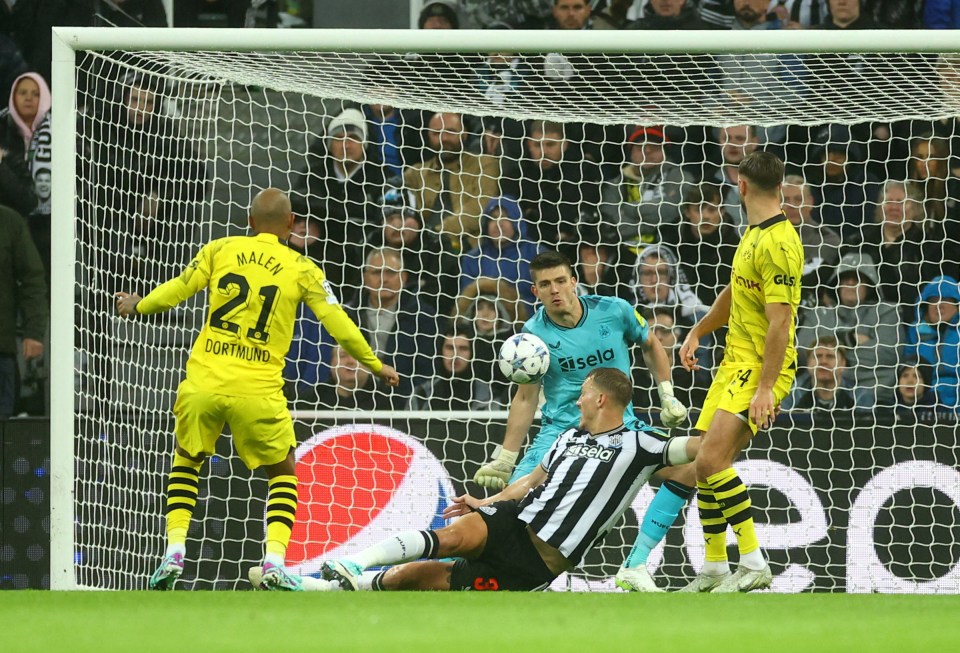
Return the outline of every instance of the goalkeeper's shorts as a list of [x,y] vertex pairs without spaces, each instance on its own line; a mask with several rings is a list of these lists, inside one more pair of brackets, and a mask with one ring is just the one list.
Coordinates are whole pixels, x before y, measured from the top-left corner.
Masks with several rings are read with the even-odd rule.
[[[706,432],[710,425],[717,410],[723,410],[742,417],[755,436],[759,427],[749,418],[749,407],[758,387],[761,370],[759,365],[740,365],[722,361],[719,367],[705,399],[701,412],[694,428],[699,431]],[[794,366],[782,370],[774,386],[774,397],[778,405],[791,390],[796,373]]]
[[485,546],[481,555],[474,559],[458,559],[454,564],[450,579],[451,590],[512,591],[536,591],[546,589],[556,576],[547,566],[534,546],[527,529],[527,524],[519,519],[518,503],[514,501],[500,501],[476,510],[486,524],[488,532]]
[[199,388],[188,380],[184,380],[179,387],[173,411],[176,417],[176,435],[178,446],[192,456],[214,454],[216,442],[223,430],[225,424],[229,424],[236,452],[249,469],[278,463],[284,460],[296,443],[292,421],[285,398],[280,390],[271,396],[237,397],[207,392]]

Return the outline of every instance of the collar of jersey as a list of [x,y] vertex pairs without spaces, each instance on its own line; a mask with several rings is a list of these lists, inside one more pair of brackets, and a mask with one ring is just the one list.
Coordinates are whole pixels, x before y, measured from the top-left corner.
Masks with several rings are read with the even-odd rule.
[[596,440],[604,436],[608,436],[616,434],[627,430],[625,423],[611,430],[596,434],[590,434],[591,438]]
[[279,242],[279,237],[274,234],[268,233],[258,233],[253,237],[257,240],[269,242]]
[[766,229],[787,219],[786,215],[782,211],[781,213],[770,218],[750,228],[762,229],[760,230]]
[[583,324],[587,317],[588,311],[588,307],[581,297],[577,297],[580,303],[583,311],[583,313],[579,321],[573,327],[566,327],[558,324],[551,319],[545,308],[543,311],[544,318],[552,325],[559,329],[567,330],[579,327]]

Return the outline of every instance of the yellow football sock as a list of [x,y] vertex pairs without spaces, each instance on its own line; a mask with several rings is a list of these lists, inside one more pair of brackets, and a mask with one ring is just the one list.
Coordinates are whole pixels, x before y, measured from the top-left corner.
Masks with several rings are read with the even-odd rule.
[[267,503],[267,515],[266,554],[283,558],[289,543],[296,515],[298,500],[298,489],[296,476],[290,475],[283,475],[269,479],[269,491]]
[[732,467],[707,477],[707,483],[711,489],[723,516],[736,535],[741,559],[744,555],[759,549],[759,544],[756,534],[751,508],[752,506],[747,489]]
[[197,500],[199,491],[199,473],[203,462],[197,462],[175,453],[171,470],[168,479],[166,505],[166,514],[167,520],[166,527],[168,546],[184,546],[188,529]]
[[697,485],[698,495],[698,506],[705,544],[705,558],[707,562],[727,562],[726,541],[727,523],[713,494],[711,487],[705,483],[699,481]]

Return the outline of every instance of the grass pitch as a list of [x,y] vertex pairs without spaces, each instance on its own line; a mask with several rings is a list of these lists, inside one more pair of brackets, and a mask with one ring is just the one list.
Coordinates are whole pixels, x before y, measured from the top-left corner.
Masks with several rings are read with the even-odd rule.
[[954,651],[960,649],[960,597],[890,595],[649,595],[556,593],[518,594],[458,593],[379,593],[281,594],[258,592],[11,592],[0,592],[0,648],[4,653],[55,652],[218,653],[222,651],[263,651],[285,653],[304,651],[379,651],[465,653],[473,651],[541,653],[623,651],[774,653]]

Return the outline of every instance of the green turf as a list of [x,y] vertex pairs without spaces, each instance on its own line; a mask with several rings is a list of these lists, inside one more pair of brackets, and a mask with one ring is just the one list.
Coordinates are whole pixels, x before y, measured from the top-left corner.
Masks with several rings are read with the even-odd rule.
[[528,653],[623,651],[770,653],[845,651],[857,653],[929,651],[935,653],[960,650],[960,597],[863,595],[657,595],[594,594],[376,593],[286,594],[243,592],[75,592],[0,592],[0,648],[4,653],[68,651],[214,653],[222,651],[257,651],[284,653],[299,651],[396,651],[458,653],[524,651]]

